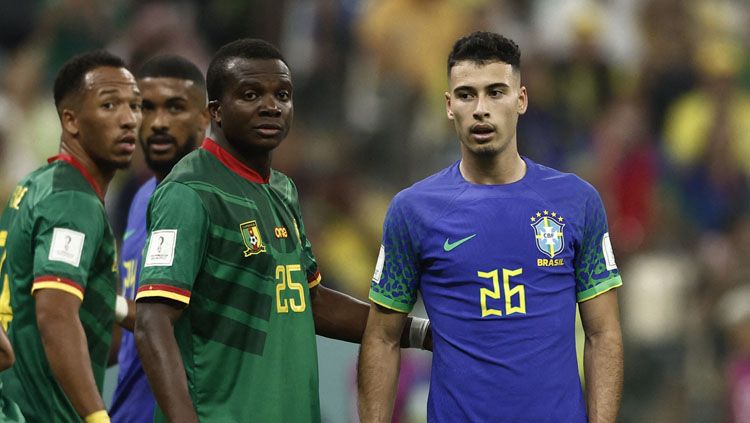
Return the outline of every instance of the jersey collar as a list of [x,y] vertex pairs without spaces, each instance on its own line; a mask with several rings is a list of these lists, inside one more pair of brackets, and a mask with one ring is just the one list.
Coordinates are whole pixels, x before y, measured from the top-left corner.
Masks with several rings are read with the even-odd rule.
[[78,170],[82,175],[89,183],[92,187],[100,199],[104,200],[104,194],[100,187],[89,172],[76,158],[71,155],[64,153],[51,157],[47,160],[49,164],[58,161],[64,161],[68,163]]
[[264,178],[256,171],[244,164],[220,146],[213,140],[207,137],[203,142],[201,148],[206,150],[214,155],[221,163],[240,176],[254,183],[265,184],[269,183],[269,178]]

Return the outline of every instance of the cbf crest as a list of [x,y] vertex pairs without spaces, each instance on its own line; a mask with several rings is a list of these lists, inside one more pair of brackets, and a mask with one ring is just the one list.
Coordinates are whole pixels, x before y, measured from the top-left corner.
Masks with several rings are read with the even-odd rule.
[[535,232],[536,245],[540,251],[549,257],[553,258],[563,251],[565,243],[563,230],[565,225],[563,217],[555,212],[545,211],[535,213],[535,215],[530,218],[531,222],[531,226]]
[[247,257],[261,253],[266,252],[266,248],[262,241],[259,229],[256,220],[241,223],[240,225],[243,241],[246,248],[243,252],[245,257]]

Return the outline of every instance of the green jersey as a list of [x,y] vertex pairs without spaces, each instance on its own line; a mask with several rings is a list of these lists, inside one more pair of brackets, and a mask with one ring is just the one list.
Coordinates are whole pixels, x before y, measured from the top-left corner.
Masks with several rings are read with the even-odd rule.
[[101,192],[86,170],[69,155],[52,157],[49,164],[33,172],[20,182],[12,195],[0,220],[0,275],[4,284],[0,301],[0,315],[16,354],[16,361],[12,368],[0,374],[3,382],[2,399],[14,401],[29,421],[60,422],[79,422],[80,418],[53,375],[46,357],[38,329],[34,296],[40,289],[58,289],[81,299],[79,317],[86,336],[93,375],[101,393],[113,326],[116,284],[115,242],[105,213]]
[[201,422],[320,422],[316,342],[309,290],[321,280],[301,219],[296,188],[288,177],[274,170],[267,181],[207,138],[201,147],[181,160],[156,190],[150,202],[148,216],[149,239],[144,249],[144,263],[136,299],[169,299],[187,306],[175,325],[175,336],[180,349],[193,405]]

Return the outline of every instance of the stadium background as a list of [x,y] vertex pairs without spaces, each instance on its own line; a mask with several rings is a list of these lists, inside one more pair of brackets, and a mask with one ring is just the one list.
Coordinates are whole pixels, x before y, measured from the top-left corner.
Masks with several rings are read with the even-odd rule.
[[[51,96],[51,83],[59,66],[73,54],[92,48],[106,48],[126,58],[134,69],[154,54],[172,52],[194,60],[204,71],[215,48],[238,37],[260,37],[278,44],[289,62],[294,77],[296,115],[291,135],[274,155],[274,165],[294,178],[299,188],[305,222],[326,283],[364,299],[379,246],[382,219],[391,195],[459,158],[453,129],[445,118],[442,94],[446,86],[445,59],[454,39],[477,28],[502,32],[521,44],[523,83],[529,88],[530,108],[519,124],[519,146],[522,153],[543,164],[577,173],[598,187],[607,207],[614,248],[625,283],[620,292],[626,357],[625,388],[621,416],[622,422],[729,422],[731,409],[742,410],[737,421],[750,421],[750,225],[748,179],[750,172],[750,2],[725,0],[307,0],[137,1],[115,0],[1,0],[0,5],[0,194],[6,199],[16,180],[56,152],[60,131]],[[355,345],[319,339],[322,407],[326,422],[353,422]],[[402,421],[423,421],[429,353],[407,352],[403,370]],[[149,175],[139,154],[130,170],[117,176],[108,194],[107,205],[116,233],[121,235],[130,197]],[[107,388],[110,395],[116,369],[109,372]]]

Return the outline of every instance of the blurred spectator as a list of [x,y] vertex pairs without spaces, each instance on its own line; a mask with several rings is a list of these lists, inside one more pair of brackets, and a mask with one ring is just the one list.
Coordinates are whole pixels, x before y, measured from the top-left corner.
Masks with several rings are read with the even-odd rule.
[[742,87],[736,79],[744,58],[743,52],[736,43],[725,40],[705,40],[697,47],[696,61],[701,77],[699,86],[680,97],[669,108],[664,133],[665,149],[668,161],[676,171],[676,177],[682,191],[685,210],[701,228],[712,230],[724,229],[727,222],[747,206],[748,195],[748,178],[750,174],[750,92]]

